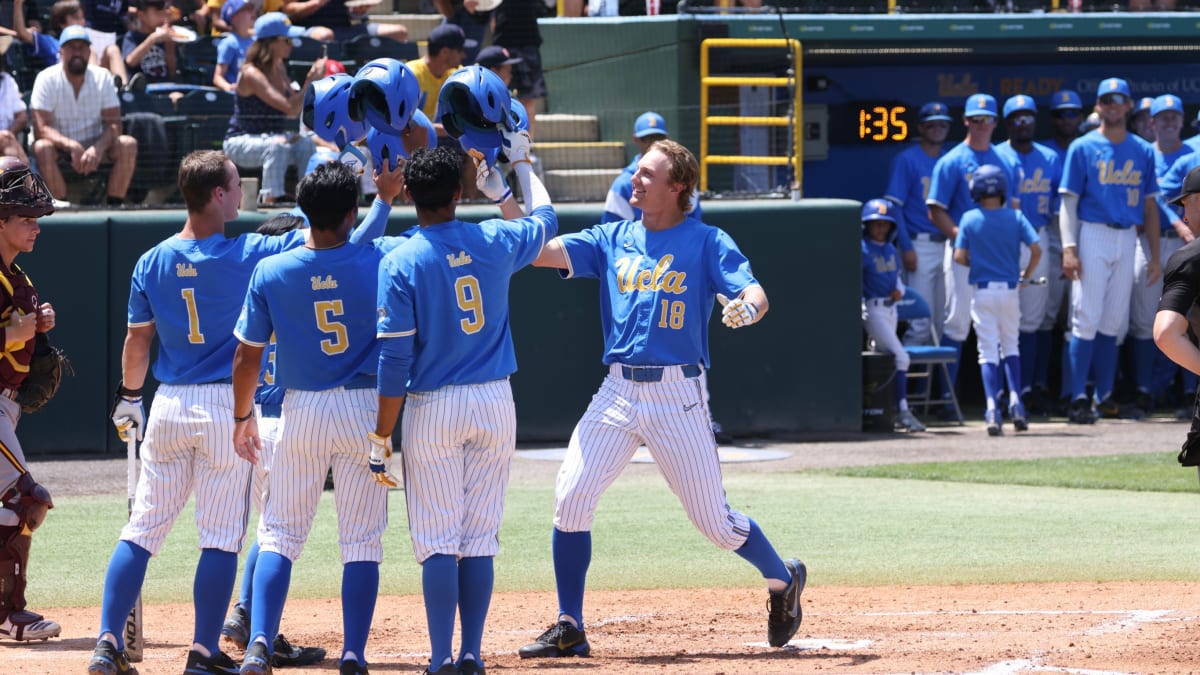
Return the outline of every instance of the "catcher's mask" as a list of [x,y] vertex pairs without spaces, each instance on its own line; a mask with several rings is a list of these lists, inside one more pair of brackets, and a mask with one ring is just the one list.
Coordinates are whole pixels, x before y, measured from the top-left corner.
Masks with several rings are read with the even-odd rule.
[[13,216],[20,216],[37,218],[52,214],[54,210],[52,195],[40,176],[32,172],[29,166],[14,157],[2,157],[0,161],[0,218],[7,218]]

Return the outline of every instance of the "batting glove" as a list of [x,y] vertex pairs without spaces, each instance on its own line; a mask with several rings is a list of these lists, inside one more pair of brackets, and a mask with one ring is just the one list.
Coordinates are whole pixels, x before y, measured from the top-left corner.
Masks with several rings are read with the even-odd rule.
[[392,452],[391,436],[380,436],[370,431],[368,438],[371,443],[371,449],[369,459],[369,467],[376,482],[387,488],[396,488],[400,486],[400,480],[390,472]]
[[507,186],[500,171],[493,167],[488,167],[481,154],[474,150],[472,156],[476,165],[476,185],[479,190],[496,204],[504,202],[512,193],[511,189]]
[[510,162],[514,164],[520,162],[530,162],[532,142],[531,138],[527,130],[513,131],[503,130],[502,134],[503,152]]
[[747,302],[740,298],[732,300],[724,299],[724,295],[719,295],[718,298],[724,306],[722,313],[722,322],[728,327],[734,329],[750,325],[756,322],[758,318],[758,308],[754,304]]
[[142,397],[139,392],[133,392],[122,387],[118,391],[111,414],[111,418],[122,441],[128,442],[130,429],[136,429],[136,439],[141,442],[145,425],[145,417]]

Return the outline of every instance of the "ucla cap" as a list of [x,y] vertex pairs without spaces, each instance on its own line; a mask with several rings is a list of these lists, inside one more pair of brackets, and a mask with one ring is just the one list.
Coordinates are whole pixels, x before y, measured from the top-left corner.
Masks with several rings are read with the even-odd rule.
[[247,0],[226,0],[222,6],[220,14],[221,18],[226,24],[230,23],[234,15],[248,6],[253,8],[253,5]]
[[1028,112],[1036,114],[1036,106],[1032,97],[1023,94],[1011,97],[1004,103],[1003,113],[1005,118],[1017,112]]
[[1152,116],[1157,116],[1159,113],[1167,111],[1174,111],[1182,115],[1184,114],[1183,106],[1179,97],[1171,94],[1166,94],[1153,99],[1152,105],[1150,111]]
[[953,121],[949,114],[949,110],[947,106],[940,102],[930,102],[923,105],[920,109],[918,117],[919,122],[938,121],[938,120],[947,121]]
[[1132,99],[1131,91],[1126,80],[1119,78],[1108,78],[1101,82],[1097,90],[1097,100],[1107,94],[1122,94],[1128,98]]
[[90,36],[86,28],[80,25],[71,25],[64,28],[60,34],[59,39],[60,45],[75,40],[81,40],[90,44],[91,42]]
[[654,112],[646,112],[639,116],[635,122],[634,129],[634,136],[641,138],[649,135],[660,134],[665,136],[669,135],[664,118],[660,115]]
[[974,94],[967,99],[964,109],[964,116],[969,118],[974,117],[988,116],[993,117],[997,117],[997,104],[995,98],[990,95],[984,94]]
[[1083,109],[1081,97],[1075,91],[1069,90],[1061,90],[1054,93],[1051,98],[1051,110]]
[[293,26],[289,18],[283,12],[269,12],[259,17],[255,22],[254,26],[255,40],[260,40],[278,37],[299,37],[304,34],[305,28]]

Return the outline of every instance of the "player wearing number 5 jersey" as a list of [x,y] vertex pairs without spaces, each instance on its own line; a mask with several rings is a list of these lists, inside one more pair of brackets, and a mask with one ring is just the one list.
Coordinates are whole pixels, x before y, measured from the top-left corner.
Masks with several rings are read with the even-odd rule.
[[591,529],[597,501],[644,443],[695,526],[719,547],[735,552],[759,569],[770,590],[768,640],[776,647],[786,645],[801,624],[800,595],[806,580],[805,566],[797,560],[783,561],[755,522],[727,504],[707,408],[708,325],[715,298],[720,294],[734,298],[723,310],[723,323],[732,328],[751,325],[767,311],[767,297],[751,271],[749,262],[727,233],[684,215],[699,172],[697,162],[687,149],[671,140],[656,141],[641,158],[633,178],[633,203],[642,210],[642,220],[607,223],[552,240],[533,264],[558,269],[565,278],[600,278],[601,320],[608,374],[573,433],[557,481],[552,547],[559,605],[556,622],[533,643],[520,648],[520,657],[587,656],[590,652],[583,615],[584,586],[591,557]]

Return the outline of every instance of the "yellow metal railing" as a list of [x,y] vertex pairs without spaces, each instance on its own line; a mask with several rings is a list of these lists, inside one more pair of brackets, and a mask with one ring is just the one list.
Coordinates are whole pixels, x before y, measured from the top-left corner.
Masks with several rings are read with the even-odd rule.
[[[701,82],[700,93],[700,190],[708,190],[708,165],[751,165],[792,166],[794,179],[792,194],[798,196],[802,185],[803,143],[802,132],[802,88],[797,84],[801,71],[802,53],[800,41],[793,39],[711,38],[701,42],[700,67]],[[792,116],[712,116],[708,115],[710,87],[730,87],[734,86],[791,87],[793,92]],[[711,126],[765,126],[792,127],[792,156],[709,155],[709,135]],[[711,76],[710,71],[710,49],[715,48],[779,48],[790,47],[793,60],[791,77],[763,77]]]

